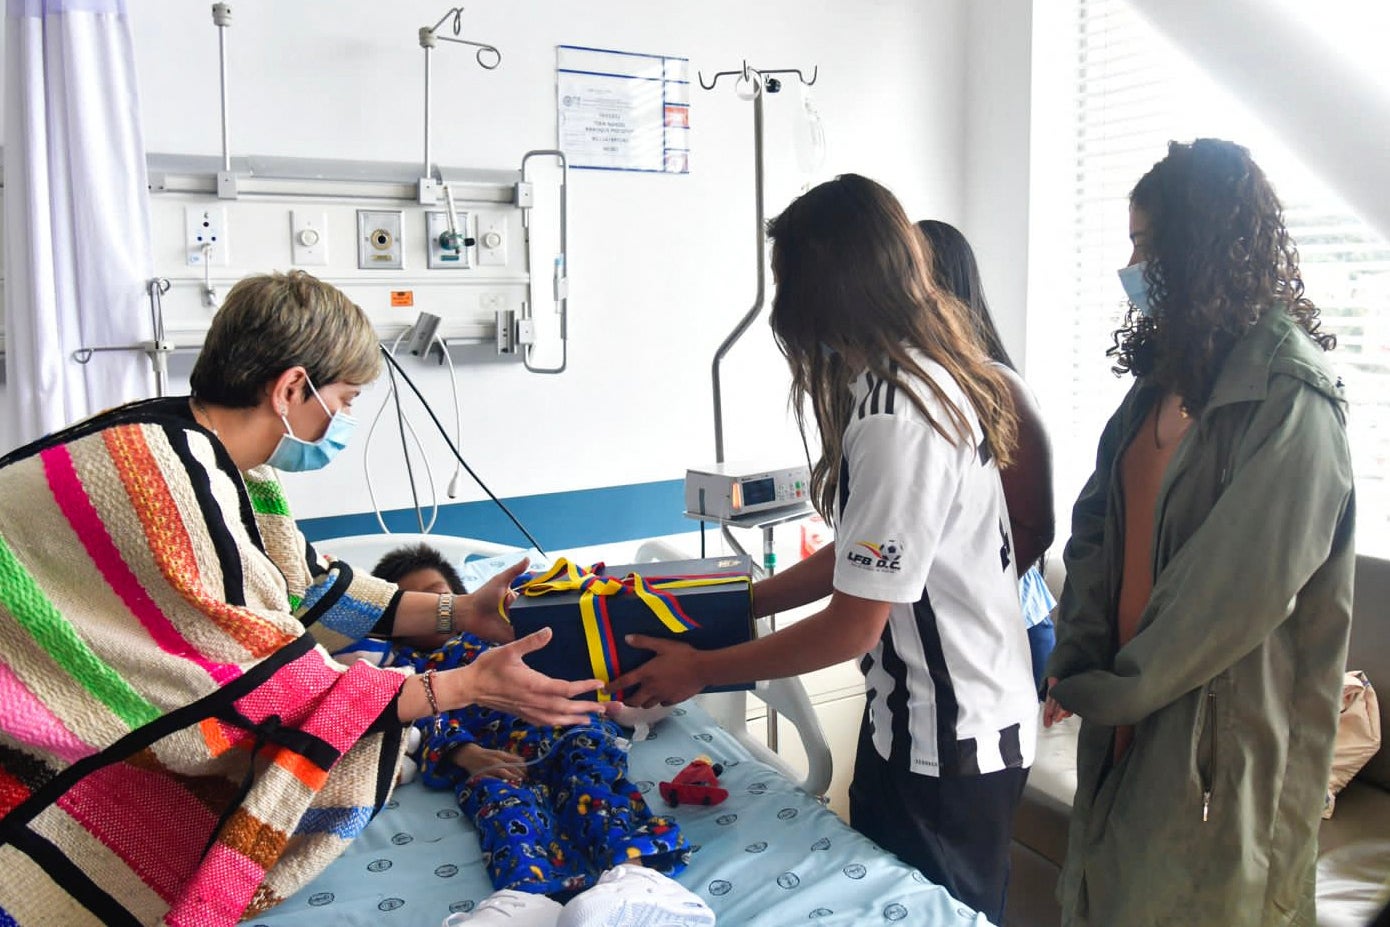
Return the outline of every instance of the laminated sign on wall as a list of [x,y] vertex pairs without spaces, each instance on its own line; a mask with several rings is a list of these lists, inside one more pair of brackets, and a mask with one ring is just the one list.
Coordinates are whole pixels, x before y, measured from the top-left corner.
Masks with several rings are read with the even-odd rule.
[[559,144],[571,167],[683,174],[689,172],[689,105],[688,59],[563,45],[557,47],[557,104]]

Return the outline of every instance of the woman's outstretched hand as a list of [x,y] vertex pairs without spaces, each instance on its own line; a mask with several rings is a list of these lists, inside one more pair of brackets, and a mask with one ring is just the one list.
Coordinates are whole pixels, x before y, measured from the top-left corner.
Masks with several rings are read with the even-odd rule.
[[523,656],[546,645],[550,640],[552,632],[549,628],[543,628],[512,643],[491,648],[480,654],[470,665],[440,674],[441,680],[448,675],[458,687],[456,697],[449,700],[448,707],[461,707],[467,704],[479,705],[519,716],[534,724],[547,725],[571,725],[585,722],[590,714],[603,711],[601,704],[585,700],[576,701],[574,697],[596,691],[604,685],[600,680],[594,679],[573,682],[554,679],[532,669],[523,662]]
[[499,606],[504,604],[508,609],[518,594],[510,589],[511,582],[529,567],[529,558],[525,559],[495,575],[468,597],[466,610],[459,630],[466,631],[485,641],[503,643],[514,640],[515,633],[510,624],[502,616]]

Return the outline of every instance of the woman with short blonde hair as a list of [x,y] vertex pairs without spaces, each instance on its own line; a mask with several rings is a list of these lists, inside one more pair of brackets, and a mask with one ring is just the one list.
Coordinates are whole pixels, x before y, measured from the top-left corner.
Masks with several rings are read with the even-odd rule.
[[0,923],[235,923],[277,904],[322,870],[380,809],[394,783],[409,722],[474,703],[547,724],[577,724],[596,706],[569,699],[600,684],[553,681],[525,667],[521,656],[547,642],[548,631],[493,649],[465,668],[409,675],[360,662],[345,667],[330,654],[369,633],[437,644],[462,629],[496,642],[513,637],[498,608],[521,564],[469,595],[409,592],[314,552],[294,523],[275,470],[312,470],[329,462],[352,432],[351,403],[379,369],[376,340],[366,315],[338,290],[301,272],[251,277],[231,288],[193,373],[194,396],[134,402],[47,437],[0,458],[0,820]]
[[233,407],[253,406],[263,385],[275,375],[293,366],[304,366],[309,381],[326,384],[340,381],[361,386],[374,381],[382,369],[377,336],[366,313],[336,288],[300,270],[246,277],[231,288],[214,318],[189,381],[193,392],[206,402]]

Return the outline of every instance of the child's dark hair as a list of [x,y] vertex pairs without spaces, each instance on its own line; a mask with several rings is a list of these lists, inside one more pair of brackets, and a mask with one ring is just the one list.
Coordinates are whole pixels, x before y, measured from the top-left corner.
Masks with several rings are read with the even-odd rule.
[[394,549],[383,556],[371,572],[374,576],[392,582],[398,582],[407,575],[420,570],[431,569],[441,574],[454,594],[462,594],[466,591],[457,570],[437,549],[425,543],[408,545]]

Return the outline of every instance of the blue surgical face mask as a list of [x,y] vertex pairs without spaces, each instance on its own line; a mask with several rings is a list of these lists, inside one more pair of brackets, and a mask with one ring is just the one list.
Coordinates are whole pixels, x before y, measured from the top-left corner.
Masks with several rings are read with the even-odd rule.
[[316,399],[329,417],[329,424],[323,436],[316,441],[311,442],[295,437],[285,412],[280,413],[286,430],[267,462],[276,469],[289,472],[300,472],[320,469],[329,463],[346,444],[357,424],[356,419],[341,410],[336,413],[331,413],[311,382],[309,386]]
[[1121,283],[1128,298],[1144,318],[1151,318],[1153,314],[1153,309],[1150,290],[1144,279],[1144,273],[1148,262],[1143,261],[1121,269],[1117,272]]

